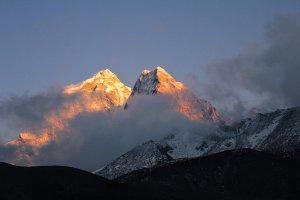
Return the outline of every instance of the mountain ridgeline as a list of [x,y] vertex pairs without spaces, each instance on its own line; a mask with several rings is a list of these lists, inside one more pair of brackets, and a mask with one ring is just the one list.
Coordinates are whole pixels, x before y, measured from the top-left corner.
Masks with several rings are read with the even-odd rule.
[[[164,95],[170,100],[169,109],[178,113],[191,120],[207,123],[225,124],[223,119],[210,102],[198,98],[182,83],[177,81],[165,70],[161,67],[157,67],[154,71],[144,70],[141,74],[132,89],[121,82],[121,80],[112,72],[108,69],[102,70],[92,76],[84,81],[79,83],[66,86],[63,90],[63,94],[67,97],[74,97],[64,103],[58,111],[50,112],[48,116],[44,116],[43,126],[38,130],[28,130],[21,132],[18,138],[7,143],[8,146],[13,146],[19,148],[22,155],[17,157],[29,159],[27,163],[31,163],[30,158],[33,155],[38,154],[40,148],[57,139],[57,132],[62,132],[68,126],[68,122],[83,112],[101,112],[113,111],[115,108],[130,105],[132,99],[139,95]],[[18,163],[18,159],[14,162]]]
[[124,175],[113,181],[105,179],[101,177],[75,168],[54,166],[42,167],[20,167],[9,165],[4,163],[0,163],[0,199],[21,200],[49,199],[76,199],[80,200],[91,199],[104,199],[108,200],[123,199],[139,199],[176,200],[199,199],[240,200],[240,199],[255,200],[274,200],[299,199],[300,191],[299,192],[300,174],[299,170],[300,164],[300,160],[293,157],[287,157],[283,158],[272,154],[247,149],[226,151],[209,156],[202,157],[189,160],[182,160],[178,162],[157,167],[138,170],[128,174]]
[[241,121],[230,124],[225,120],[209,101],[198,98],[186,85],[177,81],[161,66],[153,70],[144,70],[138,78],[132,89],[124,84],[114,73],[107,69],[99,72],[82,82],[65,87],[62,92],[63,97],[71,97],[69,101],[64,102],[61,108],[46,115],[40,129],[29,130],[20,133],[19,138],[7,143],[6,147],[16,148],[18,154],[13,158],[11,163],[18,163],[19,159],[26,159],[27,163],[31,163],[31,157],[39,154],[41,149],[51,142],[59,142],[58,134],[63,134],[65,129],[69,127],[69,122],[81,113],[88,112],[113,112],[120,106],[123,113],[129,111],[139,96],[155,98],[162,96],[168,98],[168,109],[181,115],[189,122],[196,124],[197,129],[177,129],[166,133],[161,139],[148,141],[126,152],[92,174],[78,169],[54,166],[50,167],[21,167],[0,163],[0,199],[68,199],[183,199],[271,199],[299,199],[300,175],[299,171],[300,163],[299,155],[300,143],[300,107],[279,110],[267,113],[258,113]]

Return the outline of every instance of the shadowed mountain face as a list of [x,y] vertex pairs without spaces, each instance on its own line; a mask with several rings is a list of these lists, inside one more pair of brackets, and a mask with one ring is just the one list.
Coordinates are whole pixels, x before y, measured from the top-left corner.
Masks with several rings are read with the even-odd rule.
[[121,183],[111,181],[90,173],[72,168],[66,167],[33,167],[29,168],[12,166],[4,163],[0,163],[0,199],[86,199],[176,199],[180,200],[193,199],[261,199],[298,199],[300,192],[298,189],[300,182],[300,160],[295,158],[283,158],[269,154],[252,150],[244,149],[245,150],[228,151],[205,157],[189,160],[154,168],[139,170],[123,176],[116,180]]
[[291,158],[283,158],[273,155],[248,149],[242,150],[228,151],[205,157],[189,160],[154,168],[150,168],[139,170],[123,176],[117,179],[120,182],[133,184],[134,186],[142,188],[151,188],[163,192],[173,199],[198,199],[202,197],[205,199],[298,199],[300,192],[299,188],[300,180],[300,160]]
[[39,199],[96,199],[122,199],[120,198],[129,199],[151,199],[152,196],[143,191],[135,191],[132,187],[112,181],[103,178],[84,171],[68,167],[60,167],[56,166],[50,167],[19,167],[0,162],[0,199],[26,200]]

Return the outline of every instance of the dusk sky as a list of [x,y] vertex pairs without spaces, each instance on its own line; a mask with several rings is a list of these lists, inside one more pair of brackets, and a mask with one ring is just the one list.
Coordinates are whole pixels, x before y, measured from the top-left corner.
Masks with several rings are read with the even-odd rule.
[[201,70],[203,66],[220,59],[235,56],[244,48],[253,43],[264,39],[264,25],[275,16],[299,12],[300,8],[300,0],[270,1],[192,1],[174,0],[146,1],[140,0],[110,1],[16,1],[0,0],[0,94],[12,93],[21,94],[26,91],[33,93],[40,92],[54,85],[65,85],[81,81],[105,67],[115,72],[124,83],[132,87],[140,72],[146,68],[152,69],[158,65],[164,66],[169,72],[179,80],[185,82],[189,74],[195,74],[202,79]]

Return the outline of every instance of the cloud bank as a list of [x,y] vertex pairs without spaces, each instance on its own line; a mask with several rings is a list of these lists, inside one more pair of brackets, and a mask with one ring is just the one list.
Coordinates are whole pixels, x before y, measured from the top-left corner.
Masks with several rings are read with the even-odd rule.
[[221,60],[203,67],[203,78],[201,81],[195,74],[189,77],[201,97],[210,100],[220,110],[228,116],[232,118],[239,118],[247,113],[251,108],[255,107],[262,110],[269,111],[278,108],[282,108],[296,106],[300,106],[300,86],[299,82],[300,66],[300,14],[278,16],[265,26],[265,41],[253,44],[241,52],[235,57],[227,59]]
[[[118,108],[108,112],[83,112],[68,121],[68,125],[66,129],[56,131],[57,139],[39,149],[37,154],[31,156],[30,163],[26,163],[27,157],[13,160],[16,164],[53,165],[67,165],[91,171],[96,169],[106,164],[136,146],[150,140],[159,140],[176,130],[184,131],[189,130],[193,133],[205,134],[206,131],[201,132],[205,126],[189,120],[180,114],[169,109],[170,96],[146,96],[140,95],[133,98],[128,109]],[[40,130],[42,126],[46,126],[44,118],[50,112],[60,111],[64,105],[73,102],[79,96],[73,96],[69,97],[61,93],[61,90],[50,90],[44,93],[32,96],[26,95],[17,97],[17,96],[12,97],[3,102],[0,106],[0,117],[5,119],[11,123],[11,127],[15,124],[15,131],[20,130],[29,129]],[[20,149],[12,147],[1,146],[0,151],[0,160],[9,162],[17,157]]]
[[[95,166],[100,167],[106,164],[132,148],[149,140],[158,140],[170,133],[176,129],[189,129],[197,126],[196,123],[191,122],[179,114],[168,110],[167,100],[165,97],[153,96],[139,96],[127,111],[122,108],[119,108],[112,112],[108,113],[103,112],[89,113],[82,113],[70,121],[70,129],[58,134],[60,136],[59,143],[54,142],[41,150],[42,154],[48,157],[38,157],[35,163],[49,163],[52,159],[59,164],[63,163],[64,165],[75,166],[88,170],[95,170]],[[60,152],[66,152],[63,154]]]

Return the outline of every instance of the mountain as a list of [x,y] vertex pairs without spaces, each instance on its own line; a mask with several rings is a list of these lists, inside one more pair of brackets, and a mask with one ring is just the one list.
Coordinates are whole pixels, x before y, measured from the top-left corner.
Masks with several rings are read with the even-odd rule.
[[253,118],[249,118],[230,126],[223,126],[219,128],[213,127],[204,127],[200,130],[192,132],[186,132],[178,131],[170,134],[166,137],[159,141],[151,141],[137,147],[129,151],[104,167],[95,173],[106,178],[113,179],[139,169],[162,165],[182,159],[192,158],[200,156],[209,155],[228,150],[244,148],[248,148],[266,151],[278,154],[290,154],[300,149],[300,107],[280,110],[271,113],[259,114]]
[[[103,98],[96,101],[92,103],[96,104],[101,104],[105,99],[106,101],[105,103],[108,109],[115,106],[123,106],[126,102],[131,93],[131,88],[122,83],[118,77],[112,72],[108,69],[100,71],[94,75],[90,78],[80,83],[76,84],[70,85],[64,88],[64,94],[74,94],[78,93],[89,94],[99,94],[99,98]],[[98,107],[96,106],[91,108],[92,109]],[[95,110],[101,110],[100,109]]]
[[148,168],[168,164],[183,159],[198,157],[203,155],[210,151],[212,146],[214,146],[220,140],[220,136],[224,133],[214,127],[203,127],[204,130],[192,131],[182,131],[180,130],[174,131],[161,140],[157,141],[150,141],[136,147],[124,154],[119,157],[104,167],[94,172],[99,175],[109,179],[114,179],[118,177],[136,170],[144,168]]
[[164,194],[172,199],[245,199],[249,200],[268,199],[277,200],[282,199],[298,199],[300,194],[299,186],[300,182],[300,174],[299,170],[300,164],[300,160],[295,158],[284,158],[267,153],[246,149],[228,151],[204,157],[182,161],[175,163],[158,167],[138,170],[126,175],[120,177],[116,180],[123,183],[129,183],[134,186],[140,188],[150,188],[155,192],[160,191]]
[[226,127],[226,131],[230,133],[231,136],[220,141],[215,144],[207,154],[210,154],[226,150],[242,148],[249,148],[258,150],[262,150],[270,152],[279,154],[290,153],[296,151],[300,148],[300,107],[296,107],[294,108],[284,109],[273,112],[262,114],[258,114],[256,117],[243,120],[241,122],[228,127]]
[[122,106],[127,102],[127,107],[130,103],[130,99],[139,94],[155,94],[170,95],[172,100],[171,107],[189,118],[193,120],[221,123],[223,122],[219,114],[213,106],[207,101],[198,98],[183,84],[177,81],[161,67],[157,67],[154,71],[144,70],[137,81],[132,91],[131,88],[122,83],[116,75],[108,69],[102,70],[92,76],[84,81],[76,84],[72,84],[64,88],[62,92],[63,98],[66,99],[61,108],[49,113],[45,118],[43,124],[45,124],[40,130],[30,131],[32,130],[27,130],[21,133],[17,139],[9,142],[8,145],[12,145],[17,146],[25,144],[27,145],[26,149],[33,147],[38,148],[47,144],[54,138],[56,137],[56,132],[61,131],[68,126],[68,121],[82,112],[89,112],[108,111],[116,107]]
[[82,112],[88,112],[109,111],[117,107],[123,106],[131,93],[131,89],[120,81],[120,80],[114,73],[107,69],[100,71],[84,81],[80,83],[70,85],[64,88],[61,93],[60,96],[62,104],[56,109],[48,113],[44,118],[40,128],[37,130],[28,130],[21,132],[18,138],[7,143],[8,146],[13,146],[18,148],[18,157],[10,161],[12,163],[17,163],[21,160],[25,160],[30,165],[32,164],[30,160],[31,156],[39,154],[39,148],[45,146],[51,141],[57,141],[57,132],[63,132],[68,126],[69,121]]
[[[165,133],[168,137],[158,142],[151,141],[135,148],[131,151],[123,155],[105,167],[100,170],[97,170],[96,173],[105,177],[112,179],[129,172],[146,167],[149,167],[165,163],[175,159],[190,157],[196,157],[206,152],[207,150],[206,146],[201,146],[203,139],[202,133],[188,133],[192,137],[186,137],[187,133],[182,133],[179,129],[176,134]],[[187,117],[189,119],[194,121],[216,125],[226,124],[223,119],[210,102],[198,98],[182,83],[175,80],[166,70],[159,66],[154,71],[144,70],[139,77],[134,86],[125,108],[130,110],[130,104],[132,104],[134,98],[139,95],[164,95],[168,97],[170,108],[171,109],[180,113]],[[213,130],[209,129],[209,131],[215,132],[214,127]],[[189,138],[190,142],[186,141],[183,141]],[[211,141],[212,145],[217,142]]]
[[98,175],[112,180],[125,174],[127,174],[133,171],[144,168],[148,168],[161,165],[166,164],[174,159],[167,153],[172,148],[165,143],[150,141],[142,145],[136,147],[118,158],[103,168],[95,171],[94,173]]
[[20,200],[51,199],[104,199],[108,200],[125,199],[149,199],[168,200],[205,199],[216,199],[233,200],[237,199],[260,200],[298,199],[300,194],[299,188],[300,178],[300,160],[293,157],[281,157],[266,153],[247,149],[228,151],[204,157],[188,160],[183,160],[179,162],[158,167],[138,170],[123,176],[113,181],[108,180],[96,175],[84,171],[69,167],[55,166],[31,167],[21,167],[0,163],[0,199]]
[[148,70],[144,70],[139,77],[135,84],[131,95],[142,94],[172,94],[176,93],[180,91],[184,91],[188,88],[182,83],[176,81],[166,70],[159,66],[154,70],[152,71]]
[[145,189],[142,189],[138,191],[134,188],[128,185],[117,183],[78,169],[69,167],[55,166],[29,167],[20,167],[11,165],[4,163],[0,163],[0,199],[19,200],[41,200],[39,199],[49,200],[58,199],[71,200],[99,199],[113,200],[122,199],[163,199],[157,194],[152,194]]
[[211,103],[205,100],[199,98],[195,95],[182,83],[175,80],[166,70],[159,66],[153,71],[148,70],[144,70],[139,77],[134,86],[131,94],[125,107],[128,108],[130,105],[133,98],[138,95],[164,95],[170,98],[169,99],[170,109],[178,112],[182,114],[191,120],[220,124],[224,123],[224,121],[216,110]]
[[[166,133],[167,137],[160,141],[151,141],[135,148],[121,156],[103,168],[102,168],[94,172],[97,174],[111,179],[138,169],[164,164],[176,159],[199,156],[205,153],[209,150],[206,143],[212,145],[217,142],[212,140],[205,143],[204,142],[202,131],[194,133],[187,133],[177,129],[176,133]],[[139,77],[134,86],[125,108],[130,110],[130,106],[136,96],[141,95],[164,95],[168,97],[170,108],[171,109],[180,113],[187,117],[188,119],[208,124],[219,125],[225,124],[223,119],[210,102],[198,98],[182,83],[175,80],[166,70],[161,67],[157,67],[154,71],[144,70]],[[211,128],[206,128],[205,131],[214,132],[210,135],[215,135],[215,132],[220,132],[213,127]]]

